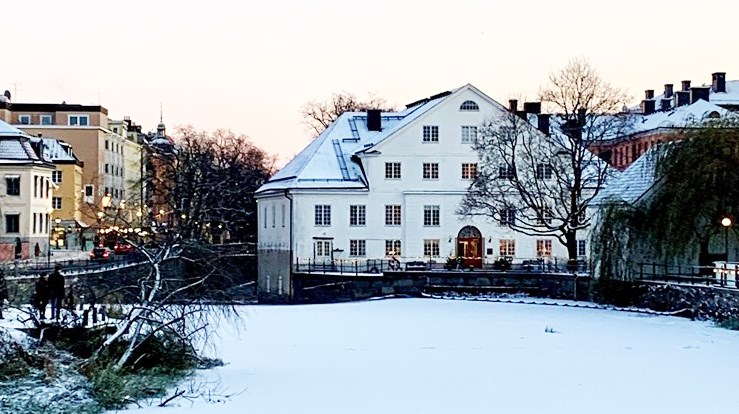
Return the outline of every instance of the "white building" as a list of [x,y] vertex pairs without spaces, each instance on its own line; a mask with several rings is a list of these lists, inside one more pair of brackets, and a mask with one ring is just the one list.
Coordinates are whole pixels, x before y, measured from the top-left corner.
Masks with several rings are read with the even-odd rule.
[[259,205],[259,290],[267,294],[289,295],[290,264],[314,261],[382,259],[395,256],[402,262],[418,260],[444,262],[448,256],[465,257],[465,266],[479,266],[505,255],[520,260],[545,256],[567,257],[567,249],[551,237],[533,237],[514,232],[497,222],[481,217],[466,217],[458,212],[461,201],[476,174],[478,155],[471,147],[480,124],[508,110],[470,84],[455,90],[435,95],[409,105],[404,111],[389,113],[374,111],[345,113],[256,192]]

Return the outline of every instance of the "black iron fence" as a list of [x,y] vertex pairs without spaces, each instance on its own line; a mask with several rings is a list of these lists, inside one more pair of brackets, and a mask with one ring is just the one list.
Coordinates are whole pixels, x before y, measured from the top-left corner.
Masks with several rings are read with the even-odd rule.
[[400,260],[395,258],[379,259],[306,259],[296,258],[294,265],[294,272],[313,273],[368,274],[377,274],[389,271],[432,271],[436,270],[467,271],[473,271],[477,270],[528,273],[568,273],[591,274],[592,263],[586,260],[570,261],[566,259],[554,257],[545,257],[547,258],[515,259],[502,258],[492,262],[482,263],[467,259],[459,258],[450,258],[446,260],[431,259],[419,260]]
[[739,272],[739,263],[722,263],[716,266],[673,265],[654,263],[638,263],[638,272],[636,277],[641,280],[649,280],[693,284],[699,284],[729,287],[737,287],[736,279]]
[[60,265],[64,273],[87,273],[119,268],[147,261],[141,254],[131,254],[114,256],[107,260],[75,259],[66,260],[46,261],[18,261],[3,265],[2,268],[6,276],[15,277],[33,277],[43,273],[49,273],[53,271],[56,265]]

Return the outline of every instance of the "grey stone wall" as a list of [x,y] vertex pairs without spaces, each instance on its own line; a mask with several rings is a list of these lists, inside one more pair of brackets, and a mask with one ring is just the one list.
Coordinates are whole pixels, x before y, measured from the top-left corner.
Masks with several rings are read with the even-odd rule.
[[289,302],[292,295],[292,287],[290,251],[279,249],[261,249],[258,253],[257,292],[257,298],[260,303],[285,303]]

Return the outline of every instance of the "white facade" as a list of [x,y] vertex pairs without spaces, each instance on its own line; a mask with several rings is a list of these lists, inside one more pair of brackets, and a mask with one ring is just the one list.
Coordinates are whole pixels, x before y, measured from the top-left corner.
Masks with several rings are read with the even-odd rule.
[[[471,85],[467,85],[450,93],[428,99],[401,112],[382,114],[382,131],[368,131],[366,113],[345,113],[258,191],[259,250],[291,250],[291,261],[343,259],[370,259],[387,258],[400,242],[400,262],[418,260],[444,262],[448,256],[465,256],[458,239],[461,229],[473,225],[481,234],[479,254],[485,262],[492,262],[502,256],[511,256],[518,261],[544,255],[567,258],[567,249],[553,237],[526,236],[483,217],[465,217],[457,212],[471,180],[462,173],[478,163],[478,156],[467,140],[472,130],[493,116],[508,110]],[[400,217],[386,217],[387,213],[396,213],[399,207]],[[327,210],[328,205],[330,221],[324,221]],[[400,177],[395,179],[400,164]]]

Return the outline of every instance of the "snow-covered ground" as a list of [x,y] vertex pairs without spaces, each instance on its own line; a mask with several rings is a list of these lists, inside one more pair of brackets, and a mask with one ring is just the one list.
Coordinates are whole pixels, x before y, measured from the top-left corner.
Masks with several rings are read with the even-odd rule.
[[340,304],[301,306],[247,306],[242,331],[222,328],[218,354],[228,365],[199,374],[202,378],[219,379],[224,393],[239,393],[223,403],[182,403],[178,407],[133,409],[131,413],[262,413],[425,413],[495,412],[514,413],[725,413],[739,410],[737,373],[739,369],[739,332],[724,330],[705,323],[676,318],[603,310],[483,302],[424,299],[399,299]]

